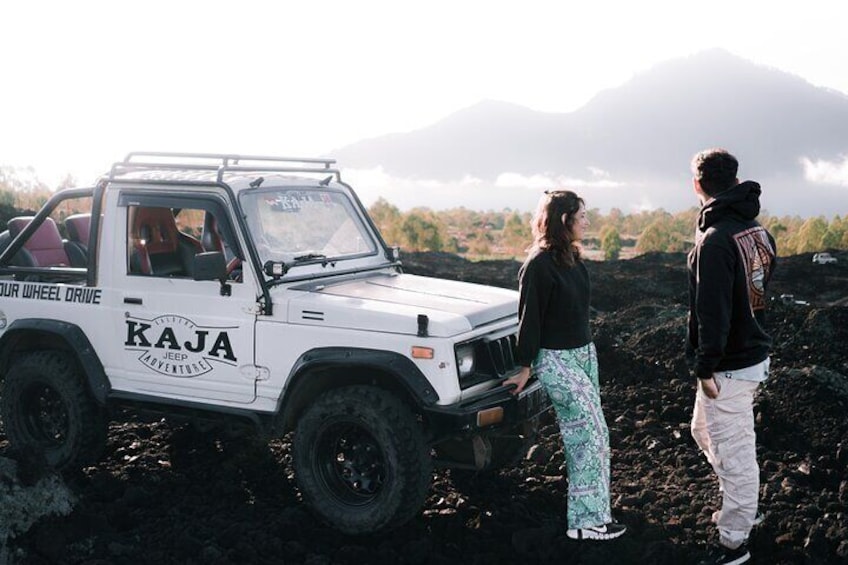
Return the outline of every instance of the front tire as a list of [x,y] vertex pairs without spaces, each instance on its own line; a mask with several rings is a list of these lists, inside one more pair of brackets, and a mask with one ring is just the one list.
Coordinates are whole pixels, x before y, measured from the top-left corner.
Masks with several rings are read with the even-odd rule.
[[0,401],[6,436],[13,447],[31,448],[43,453],[48,463],[59,470],[77,468],[97,460],[106,444],[107,422],[104,411],[90,394],[76,361],[70,354],[58,351],[42,351],[24,355],[13,363],[4,380]]
[[400,526],[411,518],[421,509],[431,482],[432,461],[420,425],[409,408],[387,391],[367,386],[353,386],[326,392],[306,412],[297,425],[294,444],[294,467],[298,484],[305,501],[324,522],[347,534],[360,534],[377,532]]

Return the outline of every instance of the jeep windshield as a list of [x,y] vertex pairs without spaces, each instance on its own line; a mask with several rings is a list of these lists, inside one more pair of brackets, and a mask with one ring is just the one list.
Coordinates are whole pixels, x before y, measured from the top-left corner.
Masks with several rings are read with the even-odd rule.
[[242,192],[239,198],[254,243],[263,265],[271,262],[285,265],[284,271],[296,265],[318,265],[325,267],[330,264],[376,255],[378,248],[377,242],[359,212],[357,207],[345,193],[328,188],[300,187],[277,187]]

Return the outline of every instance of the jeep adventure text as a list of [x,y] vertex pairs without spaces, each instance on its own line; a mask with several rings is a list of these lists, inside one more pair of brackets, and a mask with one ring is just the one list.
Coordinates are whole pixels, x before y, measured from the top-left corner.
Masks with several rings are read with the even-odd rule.
[[518,396],[500,383],[516,371],[513,355],[517,325],[516,291],[402,273],[397,251],[387,247],[351,187],[343,182],[333,160],[202,154],[131,153],[93,187],[58,191],[34,217],[13,217],[0,237],[0,405],[6,436],[13,446],[38,448],[60,470],[95,462],[105,444],[108,421],[125,405],[199,421],[245,421],[266,437],[278,437],[294,429],[293,464],[303,499],[322,520],[347,533],[374,532],[398,526],[419,512],[431,482],[433,464],[483,470],[514,462],[525,451],[540,413],[549,405],[540,383],[534,381]]

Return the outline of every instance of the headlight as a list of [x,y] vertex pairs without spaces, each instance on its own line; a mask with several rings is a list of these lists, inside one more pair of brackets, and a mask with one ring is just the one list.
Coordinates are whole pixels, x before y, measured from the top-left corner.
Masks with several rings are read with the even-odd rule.
[[468,343],[467,345],[463,345],[456,348],[456,359],[459,376],[464,377],[471,375],[475,370],[474,347]]

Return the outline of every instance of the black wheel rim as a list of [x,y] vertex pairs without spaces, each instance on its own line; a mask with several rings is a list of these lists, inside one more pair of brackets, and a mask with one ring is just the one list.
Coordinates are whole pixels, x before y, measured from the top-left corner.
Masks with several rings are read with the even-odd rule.
[[60,395],[52,388],[43,384],[34,384],[28,388],[21,399],[23,419],[26,434],[39,444],[46,447],[56,447],[61,445],[68,439],[69,417],[68,411]]
[[381,491],[386,481],[386,461],[384,451],[376,439],[365,427],[349,422],[339,422],[326,425],[319,435],[315,451],[315,465],[318,476],[327,490],[341,502],[352,505],[366,505],[375,499]]

